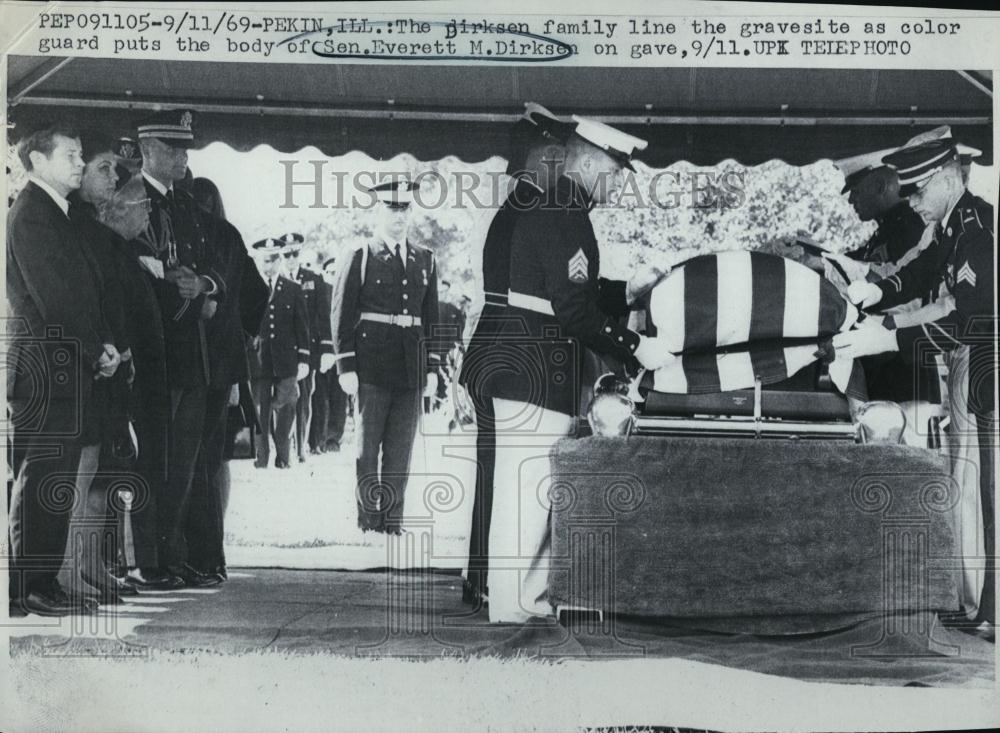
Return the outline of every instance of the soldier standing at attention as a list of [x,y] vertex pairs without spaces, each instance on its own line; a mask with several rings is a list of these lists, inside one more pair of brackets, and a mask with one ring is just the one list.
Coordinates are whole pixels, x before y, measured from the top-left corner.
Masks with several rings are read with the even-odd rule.
[[339,270],[334,292],[333,328],[339,383],[347,395],[357,395],[357,432],[359,437],[357,465],[358,524],[362,529],[400,535],[404,497],[412,448],[419,418],[421,395],[431,368],[431,351],[424,339],[432,333],[438,317],[437,274],[433,252],[407,241],[415,183],[396,180],[369,189],[377,199],[376,239],[357,248]]
[[321,276],[301,266],[300,257],[304,236],[298,233],[287,233],[280,240],[283,244],[282,253],[285,259],[285,267],[288,278],[300,286],[305,304],[311,340],[310,349],[310,370],[308,375],[299,381],[295,415],[295,426],[296,448],[299,462],[306,461],[312,398],[319,374],[326,373],[334,366],[330,319],[331,303],[327,295],[327,289]]
[[995,392],[997,325],[993,299],[995,270],[994,212],[990,205],[966,190],[957,145],[947,138],[902,148],[882,160],[898,172],[901,193],[925,223],[935,225],[934,240],[921,255],[897,273],[876,283],[861,279],[851,283],[847,292],[849,299],[865,309],[886,309],[919,296],[943,282],[954,301],[954,310],[935,320],[912,326],[898,327],[893,316],[867,319],[859,328],[836,335],[833,345],[848,358],[898,351],[902,358],[917,363],[932,353],[950,353],[965,345],[969,345],[968,408],[977,420],[973,430],[958,430],[958,441],[977,441],[980,460],[980,495],[983,521],[984,581],[974,628],[975,632],[992,639],[995,621],[994,452],[996,429],[996,396]]
[[310,339],[308,319],[304,297],[298,284],[280,274],[282,244],[279,240],[265,239],[252,244],[261,274],[268,286],[269,298],[258,336],[254,338],[251,353],[251,373],[254,397],[262,431],[258,434],[255,467],[266,468],[269,461],[269,440],[272,429],[276,452],[275,467],[285,469],[290,468],[290,442],[297,396],[297,383],[309,374]]

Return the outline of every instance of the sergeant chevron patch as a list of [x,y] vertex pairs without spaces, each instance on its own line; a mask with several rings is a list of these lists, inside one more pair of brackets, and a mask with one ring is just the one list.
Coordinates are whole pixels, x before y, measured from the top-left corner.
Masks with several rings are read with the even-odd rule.
[[568,274],[570,281],[577,283],[586,283],[588,280],[588,269],[589,261],[581,247],[568,262]]
[[976,283],[976,275],[967,261],[966,261],[959,270],[956,277],[956,284],[964,280],[970,284],[970,286],[975,287]]

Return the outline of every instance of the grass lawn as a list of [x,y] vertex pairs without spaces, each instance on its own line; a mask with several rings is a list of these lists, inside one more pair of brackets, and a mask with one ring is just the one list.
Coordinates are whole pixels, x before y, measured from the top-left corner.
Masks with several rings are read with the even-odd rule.
[[361,531],[357,526],[355,491],[355,447],[353,431],[346,434],[341,452],[311,456],[301,465],[294,457],[291,469],[255,469],[251,460],[230,461],[232,487],[225,521],[227,562],[230,566],[359,569],[375,567],[410,567],[423,564],[443,568],[464,568],[473,498],[475,467],[475,433],[471,427],[462,432],[448,433],[446,416],[438,412],[424,419],[415,442],[405,506],[404,528],[414,533],[403,554],[387,547],[384,535]]

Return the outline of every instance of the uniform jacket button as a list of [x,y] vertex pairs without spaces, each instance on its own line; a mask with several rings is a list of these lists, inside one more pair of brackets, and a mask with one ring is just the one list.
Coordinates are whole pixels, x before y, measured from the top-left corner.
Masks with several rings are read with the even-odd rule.
[[402,285],[407,285],[408,283],[407,279],[403,279],[402,281]]
[[406,300],[408,299],[408,295],[404,293],[402,296],[403,299]]
[[408,314],[408,311],[405,307],[402,312],[404,314]]

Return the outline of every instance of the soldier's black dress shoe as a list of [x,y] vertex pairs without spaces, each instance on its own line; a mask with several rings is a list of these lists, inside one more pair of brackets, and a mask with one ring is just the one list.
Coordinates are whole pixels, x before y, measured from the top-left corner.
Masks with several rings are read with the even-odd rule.
[[136,589],[155,590],[173,590],[185,587],[184,581],[175,575],[157,568],[131,568],[128,573],[124,582]]
[[168,570],[183,581],[187,587],[210,587],[220,584],[223,580],[220,575],[204,573],[185,563],[184,565],[178,566],[171,566]]
[[82,579],[90,585],[96,588],[102,593],[112,593],[122,597],[133,597],[139,595],[138,591],[132,586],[107,571],[100,572],[96,575],[92,575],[84,571],[81,574]]
[[282,469],[287,469],[291,467],[288,461],[280,459],[275,459],[275,468]]
[[55,584],[44,588],[33,589],[25,595],[15,599],[11,599],[10,605],[12,610],[17,609],[20,613],[15,615],[35,614],[42,616],[90,615],[96,611],[96,605],[83,602],[75,602],[67,596],[65,592]]

